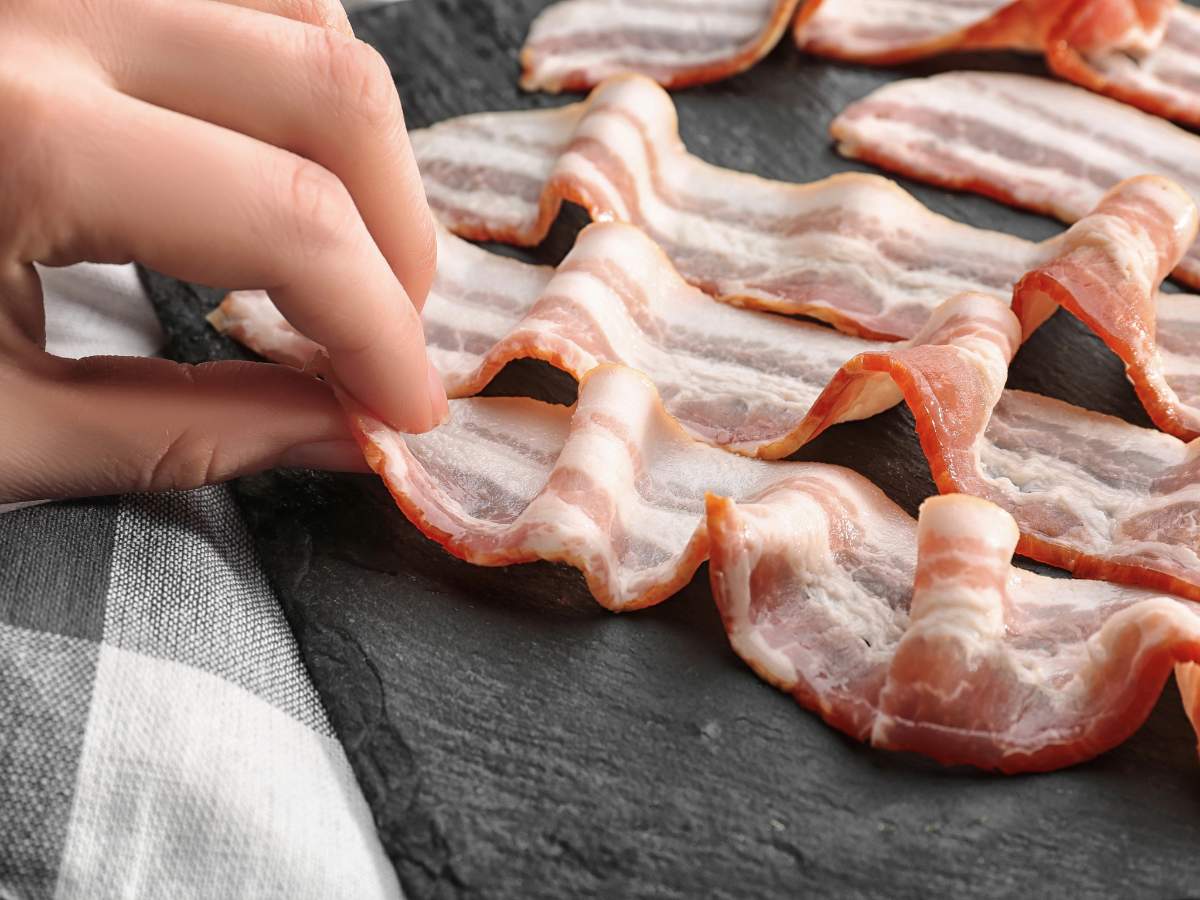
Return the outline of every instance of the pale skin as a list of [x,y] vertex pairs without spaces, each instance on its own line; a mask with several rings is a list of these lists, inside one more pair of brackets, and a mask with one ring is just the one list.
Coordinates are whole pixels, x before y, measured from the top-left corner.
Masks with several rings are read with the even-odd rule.
[[0,0],[0,502],[191,487],[281,465],[361,471],[365,466],[332,388],[306,374],[268,364],[220,362],[190,367],[162,360],[109,357],[70,361],[45,352],[43,296],[33,264],[137,261],[172,276],[231,289],[264,288],[291,323],[328,350],[334,379],[349,396],[398,429],[416,433],[435,427],[447,414],[446,395],[426,353],[419,314],[434,275],[436,250],[433,227],[405,129],[399,98],[384,60],[353,37],[341,6],[335,0]]

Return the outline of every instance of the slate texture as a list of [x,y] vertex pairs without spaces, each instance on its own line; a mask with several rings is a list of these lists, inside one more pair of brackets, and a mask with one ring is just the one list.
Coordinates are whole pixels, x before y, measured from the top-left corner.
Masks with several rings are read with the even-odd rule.
[[[618,617],[596,608],[575,571],[547,564],[485,570],[457,561],[418,535],[371,477],[278,473],[242,481],[239,499],[334,727],[344,743],[409,898],[888,896],[1179,897],[1200,892],[1200,775],[1193,738],[1172,685],[1144,728],[1127,744],[1087,765],[1051,775],[1007,778],[943,768],[916,757],[876,752],[848,741],[753,675],[728,649],[702,570],[688,588],[658,608]],[[834,65],[802,56],[785,40],[764,62],[737,79],[677,94],[683,136],[690,150],[715,163],[795,182],[862,167],[836,156],[826,136],[828,121],[845,105],[888,79],[964,67],[1042,72],[1039,62],[1008,55],[947,58],[891,71]],[[518,48],[542,0],[414,0],[356,14],[356,31],[388,57],[412,128],[465,112],[553,105],[566,99],[520,93],[516,86]],[[1115,358],[1075,320],[1061,313],[1020,350],[1009,383],[1148,424]],[[911,513],[934,490],[907,411],[898,409],[862,423],[839,426],[797,456],[848,465],[872,478]],[[202,316],[217,294],[146,274],[178,359],[238,356],[238,350],[205,328]],[[1040,240],[1061,226],[984,200],[905,183],[925,204],[960,220]],[[511,365],[488,390],[571,402],[575,384],[542,364]],[[562,258],[583,218],[569,209],[545,245],[524,257],[549,263]]]

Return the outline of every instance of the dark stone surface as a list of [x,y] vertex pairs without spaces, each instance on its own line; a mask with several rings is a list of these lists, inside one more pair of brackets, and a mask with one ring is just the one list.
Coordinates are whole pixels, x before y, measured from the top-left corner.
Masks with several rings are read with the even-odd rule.
[[[376,817],[382,838],[410,897],[719,897],[821,895],[878,896],[1180,896],[1197,892],[1200,784],[1193,737],[1173,686],[1134,739],[1092,763],[1052,775],[1008,778],[941,768],[916,757],[876,752],[848,741],[758,679],[728,649],[702,570],[688,588],[655,610],[615,617],[594,606],[576,572],[544,563],[499,570],[475,568],[449,557],[407,523],[379,484],[370,478],[278,472],[242,482],[240,499],[310,670]],[[888,78],[962,66],[1038,70],[1038,63],[1014,57],[956,58],[892,72],[837,66],[802,57],[785,41],[764,63],[737,79],[677,95],[684,137],[692,151],[716,163],[796,182],[859,167],[834,155],[824,134],[828,120],[847,103]],[[358,15],[357,32],[388,55],[413,128],[460,113],[564,102],[516,90],[516,56],[537,0],[417,0]],[[1077,322],[1061,313],[1021,350],[1009,382],[1148,424],[1114,357]],[[911,513],[933,488],[906,410],[895,410],[867,422],[837,427],[798,455],[852,466],[875,480]],[[237,349],[205,329],[201,316],[216,294],[147,276],[177,357],[192,360],[238,355]],[[927,204],[958,219],[1035,238],[1055,233],[1059,226],[976,198],[905,184]],[[540,364],[508,368],[490,392],[527,393],[570,402],[574,383]],[[553,262],[567,250],[582,217],[574,209],[532,258]]]

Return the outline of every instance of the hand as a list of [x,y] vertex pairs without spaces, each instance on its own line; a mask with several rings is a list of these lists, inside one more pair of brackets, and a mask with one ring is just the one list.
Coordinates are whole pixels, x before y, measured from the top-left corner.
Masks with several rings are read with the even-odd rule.
[[230,288],[265,288],[291,324],[327,349],[337,381],[360,402],[399,429],[416,432],[436,426],[448,409],[439,377],[427,361],[419,314],[434,273],[436,240],[387,63],[353,35],[337,0],[0,0],[0,309],[0,501],[189,487],[279,465],[361,469],[364,465],[330,389],[308,376],[275,365],[225,362],[188,367],[156,359],[100,358],[70,361],[45,353],[42,293],[33,264],[137,261],[178,278]]

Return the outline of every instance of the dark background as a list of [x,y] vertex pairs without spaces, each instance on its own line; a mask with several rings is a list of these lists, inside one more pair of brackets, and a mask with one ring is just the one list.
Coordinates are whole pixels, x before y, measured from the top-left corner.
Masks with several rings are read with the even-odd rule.
[[[596,607],[575,570],[543,563],[497,570],[473,567],[448,556],[409,525],[375,478],[292,472],[244,479],[237,491],[261,555],[409,897],[723,897],[819,895],[858,896],[1181,896],[1200,892],[1200,777],[1194,739],[1172,683],[1145,727],[1126,744],[1089,764],[1046,776],[1004,777],[941,767],[914,756],[877,752],[846,739],[754,676],[729,650],[702,568],[688,588],[657,608],[618,617]],[[801,56],[786,38],[767,59],[741,77],[676,94],[684,140],[692,152],[714,163],[792,182],[863,167],[833,153],[825,131],[835,113],[885,80],[962,67],[1044,72],[1037,61],[1004,54],[950,57],[893,71],[841,66]],[[414,0],[356,14],[355,31],[388,57],[412,128],[464,113],[559,104],[571,100],[517,90],[517,52],[542,0]],[[1117,360],[1075,320],[1062,312],[1021,348],[1009,382],[1148,425]],[[796,456],[847,465],[872,478],[911,513],[934,489],[906,409],[833,429]],[[238,355],[241,351],[206,328],[202,316],[220,294],[145,273],[176,358],[192,361]],[[932,208],[966,222],[1041,240],[1061,226],[979,199],[901,182]],[[511,365],[487,392],[528,394],[570,403],[575,383],[544,365]],[[569,208],[544,246],[524,258],[554,263],[564,255],[584,217]]]

